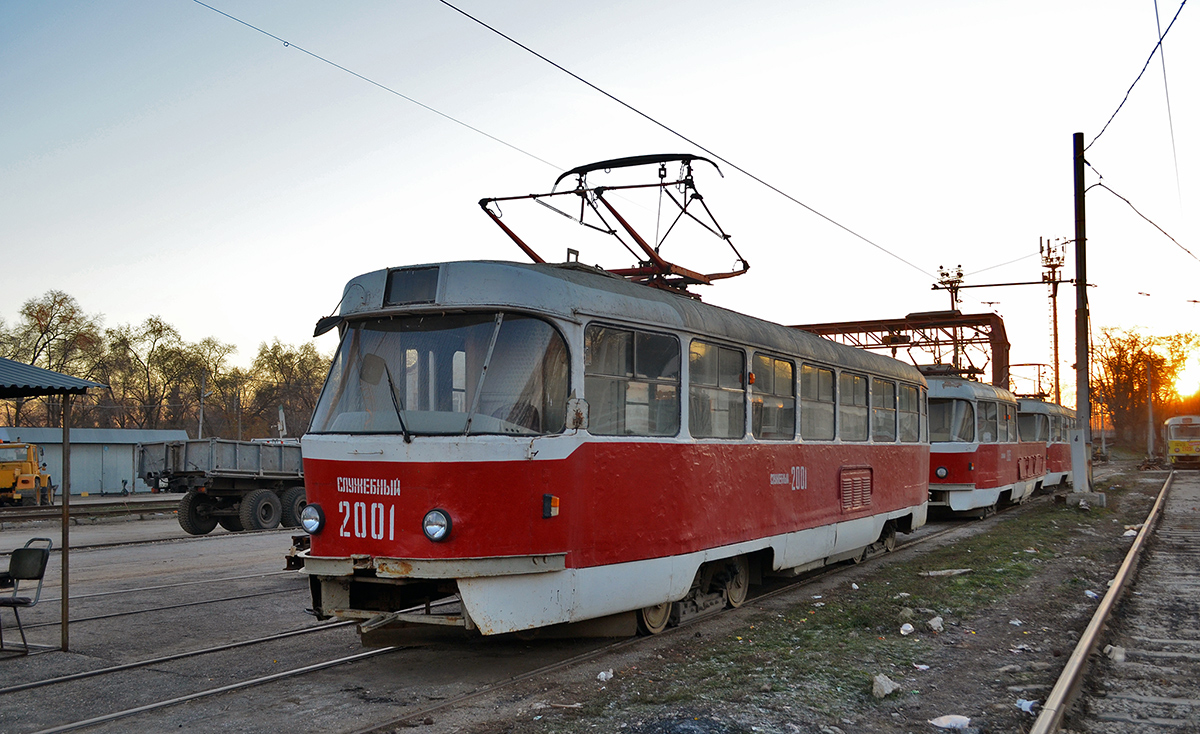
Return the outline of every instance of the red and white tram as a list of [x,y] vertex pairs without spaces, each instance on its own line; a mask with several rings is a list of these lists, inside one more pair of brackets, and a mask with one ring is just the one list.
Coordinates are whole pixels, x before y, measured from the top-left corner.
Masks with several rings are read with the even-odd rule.
[[1035,491],[1045,473],[1046,457],[1045,444],[1018,440],[1017,399],[1007,390],[990,385],[957,377],[931,377],[929,381],[929,426],[931,446],[929,473],[931,508],[941,508],[963,515],[985,516],[994,512],[998,504],[1022,502]]
[[1071,480],[1071,443],[1070,432],[1075,422],[1075,412],[1058,404],[1032,399],[1019,399],[1018,404],[1018,423],[1019,433],[1022,441],[1033,441],[1045,444],[1046,455],[1045,466],[1045,476],[1041,484],[1045,486],[1057,485]]
[[304,560],[317,616],[362,620],[363,631],[426,624],[451,625],[489,635],[606,617],[654,633],[691,614],[743,603],[748,585],[766,575],[792,573],[891,547],[897,532],[910,532],[926,522],[929,453],[924,377],[912,366],[575,264],[455,262],[375,271],[350,280],[336,318],[343,337],[303,446],[308,503],[303,519],[312,541]]

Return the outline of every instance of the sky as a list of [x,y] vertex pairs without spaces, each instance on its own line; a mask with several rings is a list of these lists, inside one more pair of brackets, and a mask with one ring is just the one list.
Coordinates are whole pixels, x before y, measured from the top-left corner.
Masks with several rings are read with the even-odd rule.
[[[192,0],[0,2],[0,244],[6,263],[0,318],[13,325],[24,302],[57,288],[112,327],[160,316],[193,342],[210,336],[237,346],[236,364],[249,364],[262,342],[305,343],[317,319],[334,311],[347,279],[379,268],[449,260],[525,258],[477,207],[480,198],[549,191],[560,171],[607,158],[655,153],[706,153],[436,0],[353,2],[210,0],[219,13]],[[1200,9],[1184,7],[1163,43],[1166,71],[1157,55],[1105,130],[1180,4],[1139,1],[743,0],[564,2],[455,0],[462,9],[812,209],[807,210],[726,164],[696,167],[697,188],[752,269],[701,292],[710,303],[786,324],[896,317],[950,307],[947,293],[932,290],[939,266],[963,267],[968,285],[1040,280],[1039,239],[1073,238],[1072,134],[1085,134],[1088,170],[1087,214],[1089,295],[1093,327],[1141,328],[1156,335],[1196,330],[1200,296],[1198,177],[1200,161]],[[969,314],[994,310],[1005,319],[1013,363],[1052,362],[1047,288],[1023,286],[963,290],[961,309]],[[554,262],[575,246],[583,261],[621,268],[631,260],[547,213],[505,206],[506,223],[530,227],[532,244]],[[1063,383],[1072,383],[1074,291],[1064,284],[1059,299]],[[731,258],[685,242],[670,253],[680,264],[729,269]],[[634,211],[653,219],[654,203],[628,200]],[[337,346],[333,332],[315,341],[324,353]],[[1108,189],[1119,194],[1180,244],[1174,243]],[[1034,389],[1026,369],[1017,390]],[[1064,272],[1074,278],[1073,251]]]

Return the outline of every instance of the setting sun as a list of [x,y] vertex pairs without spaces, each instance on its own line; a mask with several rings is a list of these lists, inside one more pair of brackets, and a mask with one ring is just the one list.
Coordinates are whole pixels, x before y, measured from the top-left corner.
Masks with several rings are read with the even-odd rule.
[[1192,355],[1187,362],[1179,374],[1175,381],[1175,391],[1179,397],[1184,398],[1194,395],[1200,391],[1200,355]]

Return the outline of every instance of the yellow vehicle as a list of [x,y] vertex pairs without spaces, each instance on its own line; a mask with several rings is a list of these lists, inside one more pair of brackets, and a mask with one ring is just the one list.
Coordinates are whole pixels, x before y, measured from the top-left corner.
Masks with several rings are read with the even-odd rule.
[[1200,416],[1192,415],[1172,417],[1165,422],[1165,427],[1167,443],[1167,453],[1172,467],[1200,467]]
[[19,505],[28,506],[53,504],[54,487],[42,461],[43,449],[35,444],[0,442],[0,505]]

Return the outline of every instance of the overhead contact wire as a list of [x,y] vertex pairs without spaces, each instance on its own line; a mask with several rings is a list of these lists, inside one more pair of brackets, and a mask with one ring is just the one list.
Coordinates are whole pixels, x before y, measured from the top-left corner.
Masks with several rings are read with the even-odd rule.
[[467,123],[421,102],[392,88],[354,71],[318,54],[296,45],[261,28],[205,3],[200,0],[192,0],[197,4],[260,33],[281,43],[286,47],[295,49],[307,55],[420,107],[445,119],[557,170],[562,170],[562,167],[550,162]]
[[1121,102],[1105,124],[1100,132],[1085,146],[1084,151],[1088,150],[1104,133],[1120,111],[1138,82],[1144,74],[1155,54],[1159,52],[1163,41],[1175,23],[1187,1],[1183,0],[1180,6],[1168,27],[1160,36],[1154,48],[1150,54],[1137,77],[1126,92],[1124,97]]
[[446,0],[438,0],[444,5],[526,51],[657,126],[705,152],[746,176],[844,231],[925,275],[932,278],[932,274],[810,206],[665,124],[629,104],[492,26],[457,7]]

